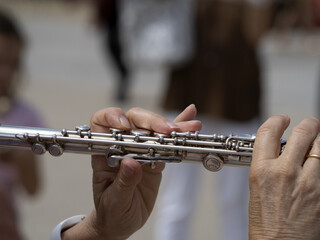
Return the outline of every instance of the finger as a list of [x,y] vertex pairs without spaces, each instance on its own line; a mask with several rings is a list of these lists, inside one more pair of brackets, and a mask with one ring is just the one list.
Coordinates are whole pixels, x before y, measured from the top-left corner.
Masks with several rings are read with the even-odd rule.
[[291,133],[285,148],[283,154],[282,154],[288,162],[288,163],[302,166],[306,155],[310,148],[311,144],[319,133],[320,123],[318,119],[312,118],[302,120],[298,125],[294,127]]
[[192,104],[190,105],[176,117],[174,121],[175,123],[184,121],[193,120],[195,117],[197,113],[197,110],[194,104]]
[[119,167],[115,168],[111,167],[108,166],[105,156],[101,156],[95,155],[96,156],[92,156],[91,165],[92,163],[93,174],[92,178],[93,192],[94,202],[96,207],[98,207],[102,193],[113,183],[116,177],[119,170]]
[[132,201],[135,189],[140,182],[142,178],[142,169],[140,163],[131,158],[124,158],[121,163],[120,170],[112,185],[108,189],[105,194],[107,194],[106,198],[103,198],[114,202],[110,205],[118,207],[119,214],[123,213],[129,210],[132,204]]
[[153,208],[158,192],[160,184],[162,177],[162,172],[164,168],[165,164],[163,163],[156,163],[156,167],[154,168],[150,168],[147,163],[147,165],[143,165],[143,174],[142,179],[139,185],[140,193],[143,197],[143,199],[148,199],[148,201],[145,201],[146,208],[147,208],[149,212],[151,212]]
[[[119,108],[106,108],[95,113],[91,118],[90,125],[91,131],[96,132],[102,132],[104,133],[109,132],[109,127],[116,128],[126,130],[130,129],[130,124],[123,111]],[[103,156],[92,156],[91,164],[93,169],[93,179],[103,179],[105,184],[96,184],[95,187],[98,191],[93,192],[98,193],[104,189],[106,185],[108,185],[113,182],[115,175],[114,173],[118,171],[118,168],[109,167],[106,162],[106,158]]]
[[309,154],[307,155],[313,155],[316,157],[308,157],[304,163],[303,168],[303,170],[306,174],[306,176],[315,176],[320,177],[320,158],[319,160],[320,154],[320,137],[317,137],[317,138],[314,142]]
[[189,120],[191,121],[176,122],[176,123],[179,127],[181,132],[186,132],[190,131],[191,132],[200,131],[202,127],[202,125],[200,121],[196,120]]
[[124,112],[119,108],[106,108],[95,113],[91,118],[90,124],[91,130],[91,131],[98,132],[109,132],[109,127],[116,128],[126,130],[130,129],[131,127],[129,122]]
[[147,129],[156,132],[167,134],[171,133],[173,131],[179,131],[180,129],[178,125],[159,115],[144,109],[140,108],[133,108],[128,111],[126,115],[129,120],[131,124],[137,128]]
[[290,118],[286,115],[277,115],[269,118],[258,130],[254,146],[253,154],[252,163],[267,159],[273,159],[278,157],[280,152],[280,139],[290,122]]

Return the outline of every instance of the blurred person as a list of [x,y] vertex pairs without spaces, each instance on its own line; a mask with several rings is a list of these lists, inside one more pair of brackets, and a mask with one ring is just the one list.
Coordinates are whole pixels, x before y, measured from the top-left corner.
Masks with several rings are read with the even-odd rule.
[[285,30],[291,29],[298,24],[298,20],[299,16],[298,11],[298,3],[302,1],[298,0],[276,0],[274,1],[273,12],[273,26],[278,29]]
[[[311,18],[313,13],[317,11],[318,1],[316,0],[272,0],[272,20],[271,24],[274,29],[281,31],[285,31],[292,30],[296,28],[307,28],[311,27],[312,22]],[[313,19],[316,20],[318,19]]]
[[129,74],[130,72],[126,62],[124,59],[122,46],[120,38],[120,26],[119,22],[120,8],[120,1],[116,0],[94,0],[95,8],[95,18],[98,28],[102,31],[104,46],[104,50],[109,53],[113,61],[114,66],[117,71],[118,79],[116,83],[115,98],[119,101],[123,101],[127,100],[128,96],[129,86]]
[[8,240],[20,240],[22,239],[18,229],[17,228],[16,223],[15,216],[11,208],[11,204],[7,196],[6,191],[4,186],[0,182],[0,215],[1,213],[0,222],[0,227],[1,239]]
[[[43,126],[42,119],[35,109],[17,96],[16,93],[17,84],[21,77],[20,75],[22,70],[23,56],[26,45],[26,41],[24,36],[18,25],[12,16],[4,10],[0,10],[0,123],[5,124],[29,126],[35,126],[39,127]],[[18,215],[15,202],[15,193],[18,187],[22,187],[28,195],[33,195],[38,191],[39,185],[39,176],[37,159],[31,151],[3,149],[0,149],[0,184],[3,192],[5,192],[10,204],[10,208],[15,218],[15,223],[18,224]],[[0,218],[4,217],[1,214]],[[2,218],[0,221],[5,221]]]
[[304,42],[301,44],[305,45],[305,48],[312,53],[317,46],[313,42],[313,38],[312,34],[314,28],[313,15],[316,10],[315,6],[317,5],[311,0],[273,0],[271,23],[271,28],[276,41],[277,52],[288,50],[296,34],[294,33],[302,34]]
[[[221,1],[197,0],[196,6],[195,29],[196,35],[194,57],[187,63],[170,69],[168,86],[163,105],[166,111],[176,111],[191,103],[195,103],[198,107],[198,117],[202,122],[204,127],[202,131],[206,133],[229,134],[238,134],[255,133],[259,125],[261,80],[259,60],[256,51],[260,38],[267,29],[270,17],[270,5],[265,1]],[[205,171],[202,166],[173,164],[166,167],[164,173],[166,180],[159,202],[159,210],[155,232],[155,239],[178,240],[191,239],[190,229],[196,201],[201,198],[199,191],[201,187],[200,179],[202,171]],[[247,239],[248,227],[248,217],[247,210],[249,194],[248,177],[249,170],[224,167],[220,172],[214,174],[214,181],[217,185],[217,191],[213,194],[218,197],[219,208],[221,212],[221,232],[223,240],[242,240]]]
[[310,9],[312,16],[314,25],[318,27],[320,27],[320,1],[316,0],[310,0]]
[[[310,240],[319,239],[320,235],[319,221],[320,207],[319,202],[320,192],[319,188],[320,178],[320,140],[318,136],[320,128],[320,120],[313,118],[305,119],[293,129],[284,150],[280,156],[280,139],[290,123],[290,118],[286,115],[278,115],[270,118],[259,128],[255,142],[250,171],[249,240],[271,239]],[[107,166],[105,156],[92,156],[94,209],[89,216],[76,216],[60,223],[54,230],[51,236],[51,240],[89,239],[93,240],[106,239],[126,239],[143,226],[149,217],[156,199],[161,177],[161,173],[164,167],[164,163],[157,163],[154,169],[147,165],[142,165],[132,158],[126,158],[121,161],[120,167],[114,168]],[[141,128],[166,134],[172,131],[192,131],[199,130],[201,126],[200,121],[192,121],[196,113],[196,108],[192,104],[178,116],[174,123],[154,113],[138,108],[134,108],[125,113],[119,108],[110,108],[99,111],[92,116],[90,125],[92,130],[96,132],[104,132],[111,127],[128,131],[132,128]]]
[[148,0],[135,1],[127,0],[121,0],[122,11],[120,16],[121,32],[121,38],[123,42],[124,50],[124,55],[133,69],[139,67],[149,68],[158,67],[163,67],[180,64],[188,59],[192,55],[193,47],[193,28],[194,0],[172,0],[168,1]]

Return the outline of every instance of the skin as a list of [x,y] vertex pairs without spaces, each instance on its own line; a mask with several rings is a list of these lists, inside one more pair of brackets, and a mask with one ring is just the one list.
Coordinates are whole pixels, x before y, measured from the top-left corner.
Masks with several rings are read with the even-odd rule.
[[[281,115],[272,117],[265,122],[258,131],[254,149],[252,164],[250,170],[250,193],[249,216],[250,220],[249,233],[250,240],[261,239],[269,239],[314,240],[320,238],[320,187],[320,160],[312,157],[306,158],[307,153],[320,155],[320,140],[317,136],[319,132],[320,126],[319,120],[313,118],[305,119],[298,125],[294,127],[286,145],[284,152],[279,156],[279,141],[285,129],[288,127],[290,120],[288,116]],[[314,143],[310,151],[313,140]]]
[[0,97],[6,95],[8,91],[11,86],[14,79],[19,69],[20,65],[20,59],[22,54],[23,48],[20,43],[16,38],[8,36],[2,35],[0,35]]
[[[62,235],[62,240],[73,239],[104,239],[113,240],[126,239],[144,225],[151,213],[156,199],[164,167],[164,163],[157,163],[155,169],[151,169],[149,165],[142,165],[133,159],[123,159],[119,168],[112,168],[107,165],[105,157],[101,156],[92,156],[93,180],[93,195],[95,208],[92,212],[85,220],[66,231]],[[159,115],[139,108],[134,108],[130,110],[125,114],[121,109],[115,108],[110,108],[102,110],[94,114],[91,120],[91,130],[97,132],[107,132],[110,127],[127,130],[139,128],[167,134],[173,131],[195,131],[201,129],[201,122],[192,119],[196,116],[196,110],[194,105],[190,105],[175,119],[174,123]]]
[[[320,238],[320,159],[305,156],[309,154],[320,154],[320,140],[317,136],[320,129],[320,121],[313,118],[305,119],[293,129],[283,152],[280,156],[280,139],[290,122],[289,116],[283,115],[270,117],[260,128],[257,133],[250,172],[249,235],[250,240],[278,239],[303,240],[314,240]],[[93,193],[95,208],[87,218],[62,234],[62,239],[92,239],[97,240],[104,239],[113,240],[126,239],[144,225],[151,213],[156,199],[164,165],[159,163],[154,170],[146,165],[142,166],[133,159],[123,159],[120,168],[109,168],[104,157],[92,156],[93,178]],[[120,109],[112,108],[103,110],[95,114],[91,120],[91,126],[94,131],[107,132],[109,127],[114,127],[129,130],[129,128],[144,128],[164,133],[168,133],[174,130],[181,131],[192,131],[201,129],[201,123],[197,121],[187,121],[194,118],[196,111],[192,104],[175,120],[175,125],[160,116],[142,109],[135,108],[124,114]]]
[[35,195],[38,190],[39,186],[38,175],[38,169],[36,157],[32,151],[26,150],[3,150],[0,153],[0,161],[4,163],[12,166],[18,171],[20,183],[25,191],[30,195]]

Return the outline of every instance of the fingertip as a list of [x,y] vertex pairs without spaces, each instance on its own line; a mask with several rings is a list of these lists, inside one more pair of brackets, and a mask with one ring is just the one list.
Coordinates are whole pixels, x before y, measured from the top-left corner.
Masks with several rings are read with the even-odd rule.
[[290,123],[290,119],[289,115],[285,114],[281,114],[278,116],[282,117],[286,124],[289,125]]
[[121,115],[119,119],[120,121],[120,122],[123,127],[123,128],[128,129],[132,128],[131,127],[131,126],[128,120],[124,114],[122,117]]
[[170,121],[166,121],[166,125],[170,128],[171,131],[175,131],[180,129],[180,127],[175,123]]
[[271,126],[283,129],[284,130],[289,126],[290,122],[290,117],[286,114],[279,114],[269,117],[262,125],[262,127],[266,126],[272,129],[272,127]]
[[132,178],[137,177],[141,175],[141,167],[140,163],[135,160],[131,158],[124,158],[121,163],[120,171],[121,171],[126,178]]
[[268,118],[259,128],[256,137],[254,145],[253,158],[252,162],[256,162],[256,159],[262,160],[267,159],[273,159],[279,156],[280,146],[280,140],[284,132],[288,127],[290,122],[290,118],[284,114],[279,114],[281,115],[276,115]]
[[315,117],[310,117],[310,119],[314,119],[314,120],[319,122],[319,119]]
[[196,114],[197,113],[197,109],[195,105],[196,104],[190,104],[186,109],[188,108],[193,110],[193,112],[194,110]]
[[190,113],[191,117],[192,116],[190,120],[195,118],[197,114],[197,109],[195,105],[196,104],[190,104],[187,108]]
[[318,118],[312,117],[308,117],[310,118],[306,118],[301,121],[302,122],[300,123],[305,122],[308,124],[313,124],[315,129],[316,128],[317,128],[319,132],[320,124],[320,122]]
[[197,110],[194,104],[191,104],[183,110],[175,119],[174,122],[178,122],[190,120],[194,119],[197,113]]
[[318,126],[318,132],[320,128],[320,122],[318,118],[314,117],[310,117],[309,119],[313,121],[315,121],[315,122]]

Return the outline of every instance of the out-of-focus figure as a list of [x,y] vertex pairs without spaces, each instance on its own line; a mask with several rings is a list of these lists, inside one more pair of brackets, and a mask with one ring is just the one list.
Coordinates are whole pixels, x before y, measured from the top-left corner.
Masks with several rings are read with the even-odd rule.
[[96,19],[97,24],[103,35],[104,44],[104,48],[107,53],[109,53],[114,63],[118,76],[118,80],[116,84],[115,96],[116,100],[120,101],[124,101],[128,98],[129,82],[130,72],[126,62],[124,61],[123,54],[122,46],[120,38],[120,26],[119,22],[120,8],[120,0],[94,0],[95,5]]
[[0,215],[1,213],[0,222],[0,229],[1,239],[8,240],[21,240],[21,236],[18,229],[16,224],[15,215],[11,208],[11,203],[10,203],[5,190],[4,186],[0,183]]
[[[236,134],[255,133],[259,125],[260,107],[260,67],[256,49],[262,35],[267,29],[270,17],[270,5],[265,1],[221,1],[197,0],[196,5],[195,25],[196,39],[194,56],[188,63],[170,69],[168,89],[164,101],[164,108],[168,111],[178,111],[191,103],[196,104],[199,113],[197,118],[204,122],[202,132],[222,134]],[[177,240],[186,240],[191,238],[191,220],[196,201],[202,199],[198,191],[201,187],[200,178],[202,171],[205,171],[202,166],[173,164],[166,167],[164,174],[165,187],[161,193],[158,220],[156,224],[156,239]],[[248,238],[248,199],[249,195],[248,178],[248,169],[230,168],[226,167],[212,176],[218,187],[217,191],[214,196],[218,201],[221,212],[221,240],[244,240]]]
[[[34,108],[21,99],[17,97],[16,92],[17,84],[21,77],[22,64],[26,41],[23,35],[13,17],[3,10],[0,10],[0,123],[5,124],[42,127],[43,123],[41,118]],[[39,188],[39,176],[37,159],[31,151],[16,150],[0,149],[0,183],[2,199],[6,198],[9,204],[9,209],[14,217],[15,224],[18,224],[18,216],[15,203],[15,192],[20,185],[30,195],[35,194]],[[0,222],[6,222],[4,215],[0,214]]]
[[276,46],[276,51],[281,52],[286,51],[290,51],[290,47],[292,47],[292,43],[294,42],[295,36],[299,35],[302,41],[301,45],[304,45],[307,51],[314,52],[314,51],[318,44],[314,41],[315,37],[314,30],[317,23],[319,21],[317,15],[317,6],[319,5],[319,1],[307,0],[309,1],[301,0],[294,0],[290,1],[286,0],[273,0],[272,17],[271,21],[272,35],[275,39]]
[[310,7],[313,20],[314,25],[320,27],[320,1],[316,0],[310,0]]
[[132,67],[141,66],[145,67],[162,66],[170,66],[179,64],[187,59],[192,55],[193,45],[193,12],[194,0],[167,0],[163,1],[153,0],[142,0],[138,1],[126,0],[121,0],[121,36],[124,48],[124,54]]

